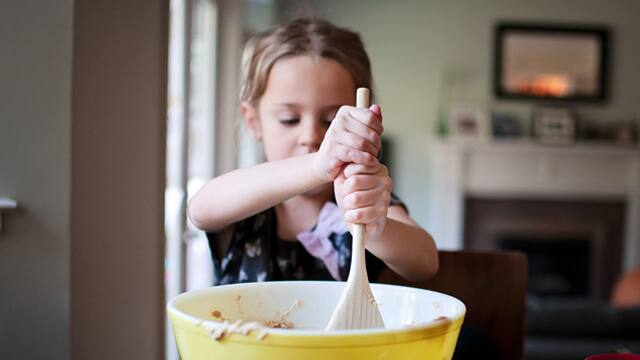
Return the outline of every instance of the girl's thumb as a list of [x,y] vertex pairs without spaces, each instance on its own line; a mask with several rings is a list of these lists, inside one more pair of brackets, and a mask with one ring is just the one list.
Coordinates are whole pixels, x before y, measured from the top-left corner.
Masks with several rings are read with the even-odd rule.
[[382,120],[382,112],[381,107],[377,104],[373,104],[375,105],[370,106],[369,110],[375,113],[380,120],[381,122]]

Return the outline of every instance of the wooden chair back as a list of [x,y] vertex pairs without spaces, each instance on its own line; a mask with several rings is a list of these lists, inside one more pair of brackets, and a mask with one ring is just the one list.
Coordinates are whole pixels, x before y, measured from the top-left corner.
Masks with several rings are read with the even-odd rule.
[[470,324],[484,332],[500,354],[500,359],[517,360],[522,359],[523,353],[525,310],[525,301],[527,282],[527,260],[525,254],[509,251],[439,251],[439,270],[436,276],[428,281],[417,283],[409,282],[387,268],[383,271],[377,280],[381,283],[395,284],[427,289],[444,293],[456,297],[464,303],[467,309],[465,324]]

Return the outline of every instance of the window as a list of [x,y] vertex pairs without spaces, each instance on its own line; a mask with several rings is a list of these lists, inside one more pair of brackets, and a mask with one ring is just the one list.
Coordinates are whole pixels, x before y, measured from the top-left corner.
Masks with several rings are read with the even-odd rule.
[[[272,25],[275,7],[271,0],[224,1],[220,0],[171,0],[170,25],[166,171],[167,181],[165,196],[165,223],[166,241],[165,274],[166,298],[170,299],[182,292],[211,286],[213,273],[210,252],[205,234],[191,225],[186,216],[186,206],[188,199],[196,193],[206,181],[218,174],[231,170],[238,165],[243,166],[255,163],[260,157],[260,147],[250,141],[246,134],[237,132],[239,79],[242,45],[249,35]],[[166,359],[171,360],[179,359],[170,324],[166,321]]]
[[[165,194],[165,222],[166,244],[165,267],[165,296],[169,299],[184,291],[210,286],[212,282],[212,271],[211,258],[205,234],[191,226],[186,216],[186,205],[188,200],[213,174],[215,154],[214,148],[215,142],[215,61],[217,8],[214,0],[172,0],[170,14],[169,73],[167,123],[167,143],[166,166],[167,186]],[[166,359],[177,359],[178,355],[170,327],[167,321],[167,342]]]

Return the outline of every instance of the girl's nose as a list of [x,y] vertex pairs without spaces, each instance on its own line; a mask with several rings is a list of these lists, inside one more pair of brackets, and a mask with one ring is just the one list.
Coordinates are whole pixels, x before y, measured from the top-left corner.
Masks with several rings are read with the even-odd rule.
[[306,146],[314,150],[318,149],[323,139],[324,135],[326,131],[326,127],[322,123],[321,119],[309,119],[303,128],[299,138],[299,145]]

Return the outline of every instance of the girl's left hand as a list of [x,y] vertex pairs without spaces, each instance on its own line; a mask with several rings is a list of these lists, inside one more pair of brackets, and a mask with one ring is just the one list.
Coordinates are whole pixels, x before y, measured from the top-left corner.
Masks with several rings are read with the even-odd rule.
[[358,164],[348,164],[334,181],[334,189],[337,203],[343,214],[346,222],[350,224],[355,223],[365,224],[367,239],[377,239],[382,232],[386,223],[388,209],[391,195],[392,181],[388,174],[387,167],[379,163],[374,166],[366,166]]

